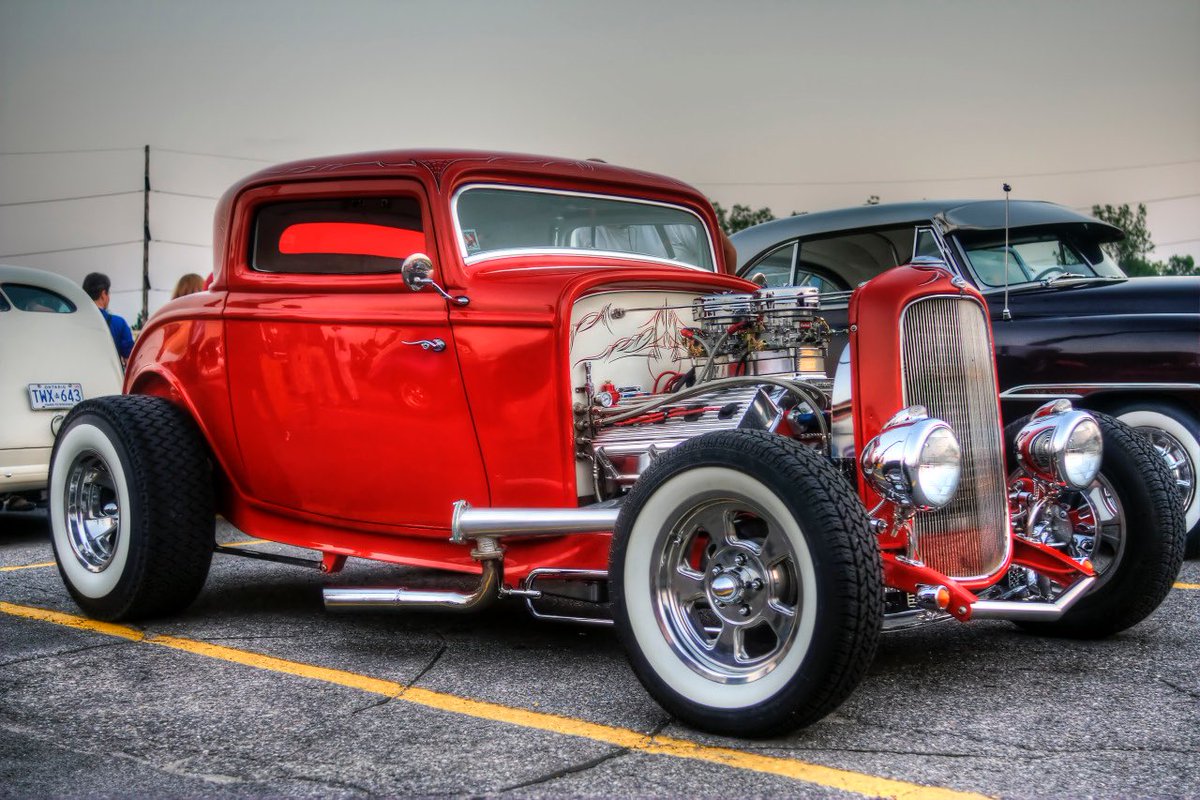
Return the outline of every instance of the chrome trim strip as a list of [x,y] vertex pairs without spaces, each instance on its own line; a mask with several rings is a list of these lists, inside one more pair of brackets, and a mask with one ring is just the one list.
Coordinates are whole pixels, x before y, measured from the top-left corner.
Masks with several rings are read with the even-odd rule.
[[854,442],[851,363],[851,353],[852,343],[848,342],[842,351],[836,368],[831,395],[830,448],[830,457],[855,459],[857,455]]
[[590,508],[472,508],[464,499],[454,503],[450,541],[462,544],[481,537],[498,538],[513,536],[556,536],[578,533],[612,533],[620,510],[616,507]]
[[1000,393],[1000,399],[1050,400],[1062,398],[1071,399],[1080,399],[1088,394],[1104,390],[1169,391],[1200,391],[1200,383],[1110,383],[1061,384],[1029,384],[1013,387]]
[[997,619],[1027,621],[1051,621],[1059,619],[1090,589],[1097,579],[1094,575],[1080,579],[1067,590],[1054,603],[1005,601],[977,601],[971,605],[971,619]]
[[[712,274],[717,272],[716,249],[711,230],[702,217],[688,208],[674,204],[629,197],[625,195],[592,193],[524,186],[482,183],[464,184],[451,197],[451,215],[456,237],[457,248],[464,264],[471,265],[484,261],[518,254],[527,255],[593,255],[631,260],[647,260],[677,266],[683,266]],[[673,260],[620,252],[558,248],[522,248],[488,252],[472,256],[468,255],[463,240],[463,235],[457,209],[460,196],[467,191],[480,188],[580,197],[623,202],[673,209],[695,217],[707,238],[712,269],[706,269],[701,266]]]

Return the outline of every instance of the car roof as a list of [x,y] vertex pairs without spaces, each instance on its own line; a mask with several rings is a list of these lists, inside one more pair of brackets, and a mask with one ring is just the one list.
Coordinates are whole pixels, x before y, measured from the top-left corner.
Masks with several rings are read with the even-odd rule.
[[[738,251],[739,267],[769,248],[787,240],[860,229],[879,228],[927,222],[937,218],[948,232],[971,230],[1004,230],[1007,204],[1003,200],[959,200],[950,199],[859,206],[799,215],[757,225],[734,234],[731,239]],[[1007,203],[1008,227],[1012,229],[1065,224],[1084,224],[1100,242],[1120,240],[1126,236],[1121,229],[1061,205],[1044,201],[1014,200]]]
[[80,285],[59,274],[40,269],[4,264],[0,264],[0,283],[16,283],[36,286],[51,290],[66,297],[81,308],[85,308],[93,302],[88,295],[84,292]]
[[667,176],[609,164],[599,159],[577,159],[505,152],[462,150],[411,149],[380,151],[321,157],[289,162],[269,167],[247,177],[230,189],[233,194],[243,187],[263,182],[273,182],[288,176],[386,176],[407,168],[418,167],[427,171],[440,186],[446,174],[485,173],[516,173],[534,176],[563,177],[574,179],[584,178],[595,182],[639,185],[675,192],[696,193],[695,188]]

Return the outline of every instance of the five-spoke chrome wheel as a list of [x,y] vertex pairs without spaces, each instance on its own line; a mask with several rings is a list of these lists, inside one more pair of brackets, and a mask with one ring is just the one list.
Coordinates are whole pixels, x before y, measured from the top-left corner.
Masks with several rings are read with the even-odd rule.
[[658,547],[655,600],[656,614],[665,624],[669,636],[690,668],[716,682],[739,683],[757,679],[774,669],[794,638],[802,595],[795,551],[781,527],[766,511],[748,502],[730,499],[717,499],[705,503],[680,517]]
[[68,469],[65,491],[66,524],[71,551],[80,564],[90,572],[102,572],[112,563],[120,535],[121,512],[120,501],[112,470],[103,457],[92,449],[78,454]]

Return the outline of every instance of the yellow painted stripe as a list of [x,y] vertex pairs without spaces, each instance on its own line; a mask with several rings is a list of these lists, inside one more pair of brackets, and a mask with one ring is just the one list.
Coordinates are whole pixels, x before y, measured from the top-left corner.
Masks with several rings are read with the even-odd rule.
[[152,635],[128,626],[100,622],[60,612],[0,602],[0,612],[16,617],[52,623],[164,647],[260,669],[333,684],[399,700],[432,709],[564,735],[583,738],[649,754],[695,760],[784,777],[873,797],[890,797],[908,800],[981,800],[987,796],[890,779],[789,759],[712,746],[670,737],[650,736],[633,730],[470,699],[341,670],[316,666],[200,641],[164,635]]
[[1178,582],[1174,584],[1174,588],[1180,589],[1193,590],[1200,590],[1200,584]]
[[12,604],[0,601],[0,612],[14,616],[39,621],[52,623],[68,627],[122,638],[135,641],[143,641],[146,637],[144,632],[128,626],[98,621],[56,611]]
[[56,562],[54,561],[46,561],[48,562],[43,562],[21,565],[0,567],[0,572],[5,572],[29,569],[42,568],[55,566]]
[[266,543],[270,540],[260,539],[251,539],[247,540],[243,540],[235,542],[218,543],[225,547],[240,547],[258,544]]

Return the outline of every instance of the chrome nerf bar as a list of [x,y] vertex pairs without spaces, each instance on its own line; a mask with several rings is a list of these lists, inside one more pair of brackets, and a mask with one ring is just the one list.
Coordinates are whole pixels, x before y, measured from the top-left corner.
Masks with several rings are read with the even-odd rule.
[[1092,586],[1096,580],[1095,576],[1081,578],[1066,591],[1053,603],[1002,601],[991,601],[983,600],[973,603],[971,607],[971,619],[1000,619],[1016,621],[1053,621],[1061,618]]

